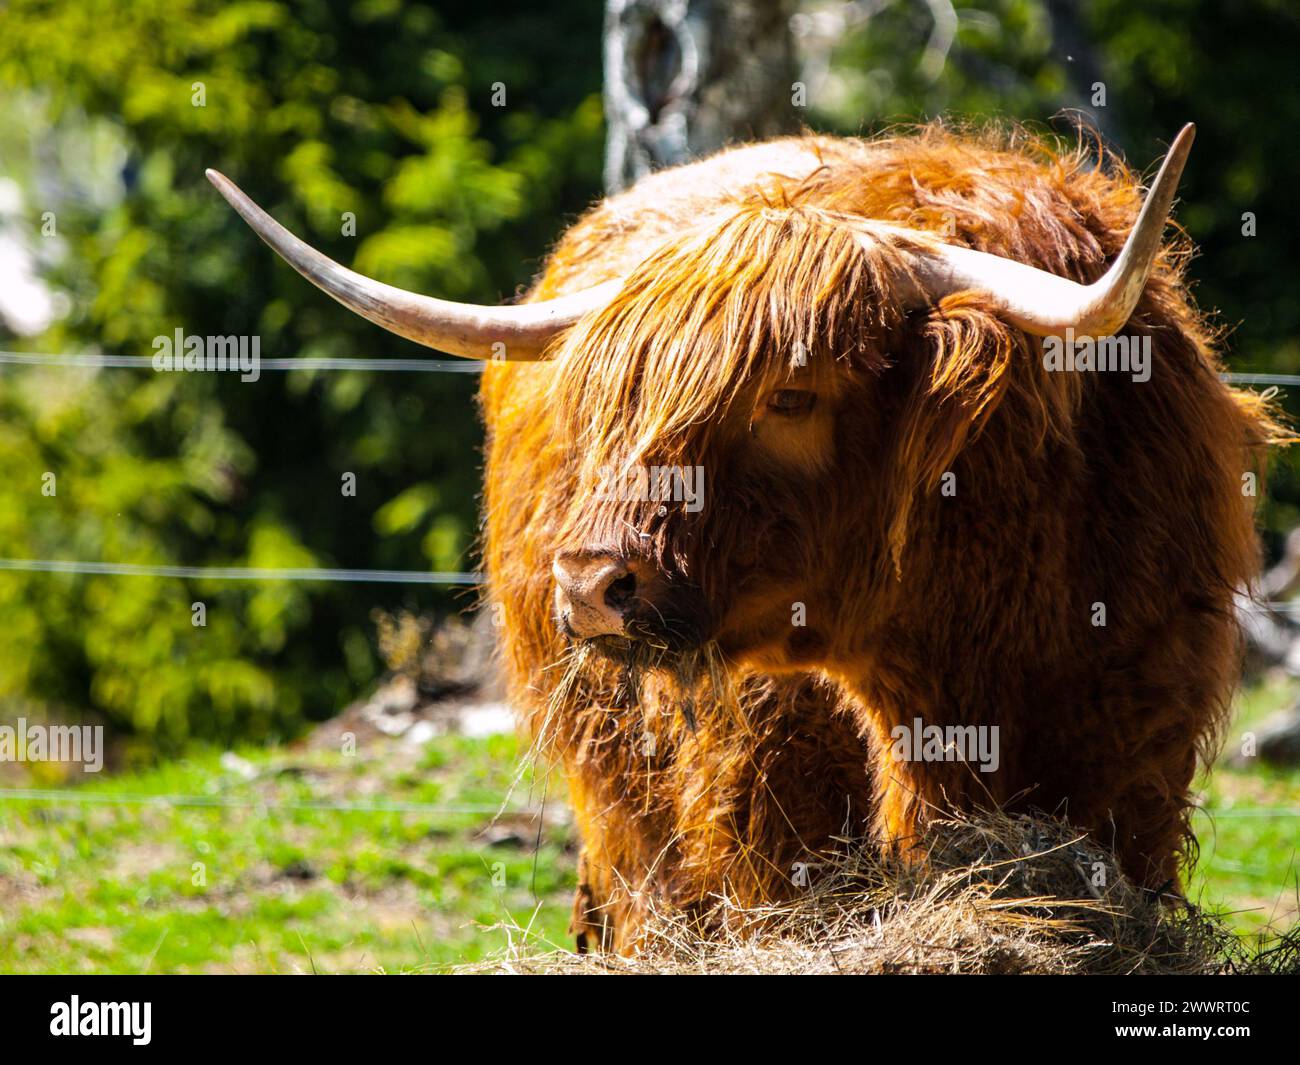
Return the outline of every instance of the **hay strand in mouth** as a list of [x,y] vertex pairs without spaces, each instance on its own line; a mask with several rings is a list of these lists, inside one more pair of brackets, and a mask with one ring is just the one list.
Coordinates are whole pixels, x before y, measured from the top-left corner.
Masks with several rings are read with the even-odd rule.
[[[697,648],[677,649],[658,641],[613,637],[572,643],[563,658],[552,668],[560,670],[560,680],[550,689],[547,721],[574,705],[575,697],[604,703],[617,710],[646,709],[647,681],[652,676],[664,682],[655,686],[656,697],[667,697],[693,734],[697,731],[699,709],[733,714],[739,711],[739,703],[732,676],[715,644],[709,643]],[[613,683],[603,701],[597,693],[601,685],[592,667],[601,662],[616,664]]]

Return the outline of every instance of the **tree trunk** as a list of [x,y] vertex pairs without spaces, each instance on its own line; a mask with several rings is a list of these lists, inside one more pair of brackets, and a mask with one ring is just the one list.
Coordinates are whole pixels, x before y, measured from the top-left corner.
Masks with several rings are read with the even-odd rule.
[[793,0],[607,0],[604,55],[607,137],[605,183],[611,193],[626,187],[653,170],[687,161],[736,141],[762,138],[798,131],[801,113],[791,102],[796,71],[789,21]]

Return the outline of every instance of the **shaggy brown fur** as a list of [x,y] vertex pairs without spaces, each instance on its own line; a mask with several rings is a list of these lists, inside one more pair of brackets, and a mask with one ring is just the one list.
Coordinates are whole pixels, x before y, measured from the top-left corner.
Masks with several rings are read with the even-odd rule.
[[[1021,134],[964,136],[936,128],[873,142],[807,137],[742,148],[652,178],[591,210],[559,243],[531,296],[541,299],[626,276],[619,298],[559,339],[547,364],[489,366],[481,392],[489,431],[485,554],[492,596],[504,611],[505,652],[514,696],[527,709],[540,749],[562,762],[583,839],[583,879],[574,916],[581,944],[630,949],[649,900],[707,915],[712,896],[775,902],[791,894],[791,865],[810,860],[867,820],[881,840],[905,846],[941,811],[992,804],[1062,813],[1115,849],[1131,878],[1154,889],[1171,883],[1188,843],[1189,782],[1220,728],[1237,666],[1232,594],[1257,568],[1252,502],[1241,486],[1278,430],[1257,398],[1222,386],[1212,341],[1183,284],[1186,241],[1165,248],[1126,332],[1152,338],[1152,377],[1045,371],[1040,342],[1006,326],[980,295],[961,294],[926,312],[904,314],[891,284],[898,253],[886,244],[865,250],[843,224],[848,216],[887,220],[1085,282],[1097,278],[1121,248],[1142,198],[1135,174],[1083,147],[1063,153]],[[597,547],[657,575],[655,611],[692,636],[687,654],[656,652],[660,670],[567,649],[553,622],[551,563],[557,552]],[[987,774],[966,763],[901,761],[891,731],[920,717],[927,724],[997,726],[1001,767]],[[705,467],[705,510],[593,498],[603,471],[630,463]],[[811,413],[780,417],[766,402],[775,389],[815,393]],[[955,474],[955,496],[938,491],[945,473]]]

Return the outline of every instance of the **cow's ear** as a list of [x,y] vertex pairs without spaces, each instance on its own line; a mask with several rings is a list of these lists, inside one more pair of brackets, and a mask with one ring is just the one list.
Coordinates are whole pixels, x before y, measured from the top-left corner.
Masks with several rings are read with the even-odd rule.
[[983,299],[972,294],[949,297],[929,318],[917,320],[904,358],[911,378],[897,418],[886,476],[889,484],[885,534],[895,573],[901,573],[902,558],[919,503],[927,493],[938,492],[963,450],[979,435],[993,412],[998,408],[1010,383],[1012,361],[1018,349],[1029,347],[1025,338],[997,318]]

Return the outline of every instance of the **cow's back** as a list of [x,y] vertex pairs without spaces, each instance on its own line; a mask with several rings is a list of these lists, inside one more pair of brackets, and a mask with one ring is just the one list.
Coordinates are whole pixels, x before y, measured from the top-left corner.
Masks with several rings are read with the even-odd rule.
[[557,244],[529,298],[548,298],[626,275],[665,242],[735,200],[797,185],[825,164],[836,166],[850,165],[862,171],[872,150],[868,141],[805,135],[723,150],[708,158],[647,176],[630,189],[600,202],[574,223]]

